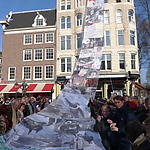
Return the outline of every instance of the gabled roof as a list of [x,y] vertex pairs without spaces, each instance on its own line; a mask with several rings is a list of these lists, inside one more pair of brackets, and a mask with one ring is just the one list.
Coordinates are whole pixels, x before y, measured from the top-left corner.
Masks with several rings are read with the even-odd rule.
[[35,17],[37,16],[37,12],[39,12],[46,20],[47,25],[45,26],[54,26],[56,22],[56,9],[50,9],[48,10],[40,10],[30,11],[22,12],[12,13],[12,14],[8,27],[7,25],[7,29],[11,29],[24,28],[28,28],[33,27],[32,25],[34,22]]

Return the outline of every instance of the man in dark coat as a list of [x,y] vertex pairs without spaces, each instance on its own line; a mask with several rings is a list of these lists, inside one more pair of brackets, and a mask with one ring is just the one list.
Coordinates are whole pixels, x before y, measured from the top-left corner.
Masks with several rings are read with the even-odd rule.
[[108,123],[110,123],[110,127],[112,132],[111,135],[111,142],[110,140],[111,144],[112,150],[129,150],[131,149],[131,145],[127,138],[126,139],[125,129],[125,125],[129,122],[133,120],[137,120],[137,119],[132,109],[126,105],[124,104],[124,100],[122,96],[118,95],[115,98],[114,96],[114,101],[116,108],[115,112],[114,117],[112,120],[108,120]]

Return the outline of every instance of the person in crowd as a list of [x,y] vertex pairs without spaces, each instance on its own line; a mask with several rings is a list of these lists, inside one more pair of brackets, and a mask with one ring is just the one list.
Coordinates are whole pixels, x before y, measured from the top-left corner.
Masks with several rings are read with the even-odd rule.
[[147,136],[150,141],[150,115],[143,123],[143,124],[145,127]]
[[104,104],[101,109],[101,116],[99,115],[97,115],[96,122],[93,129],[94,131],[99,132],[100,136],[101,134],[102,142],[103,144],[106,149],[107,150],[111,150],[110,144],[109,140],[110,142],[110,133],[109,122],[108,124],[107,119],[112,119],[111,109],[109,105]]
[[111,133],[110,142],[111,146],[111,150],[129,150],[131,149],[131,145],[127,138],[126,139],[125,129],[124,131],[125,126],[129,121],[133,120],[137,120],[137,119],[132,109],[125,104],[124,105],[124,100],[122,96],[118,95],[115,98],[114,96],[114,101],[116,108],[114,115],[112,120],[110,119],[107,120],[110,125]]
[[0,98],[0,105],[5,103],[4,100],[4,98]]
[[129,96],[127,94],[124,98],[125,104],[130,107],[134,110],[136,110],[137,106],[137,104],[133,101],[129,100]]
[[18,117],[17,112],[19,108],[20,102],[17,100],[13,100],[11,103],[10,107],[8,109],[7,118],[9,123],[9,127],[10,129],[16,125],[17,123],[18,125]]
[[9,122],[8,122],[6,114],[7,114],[7,109],[5,105],[3,104],[4,105],[0,105],[0,136],[6,133],[9,129]]
[[92,98],[89,99],[88,107],[90,108],[91,116],[91,117],[96,118],[96,113],[94,107],[94,103]]
[[10,103],[10,98],[6,98],[4,103],[6,106],[10,106],[11,102]]
[[143,106],[142,107],[138,107],[135,113],[138,119],[142,124],[143,122],[146,118],[148,118],[149,115],[150,117],[150,97],[147,97],[145,100],[145,102]]
[[125,127],[125,132],[127,137],[132,144],[133,148],[133,150],[150,150],[150,141],[147,139],[146,134],[145,128],[144,128],[140,122],[136,121],[131,121],[127,123]]
[[21,122],[21,121],[24,117],[25,106],[27,106],[23,103],[20,103],[20,104],[17,114],[18,112],[18,121]]
[[25,105],[24,117],[26,117],[34,113],[35,111],[34,112],[34,107],[32,103],[31,102],[27,96],[25,99],[26,107]]
[[41,111],[43,109],[50,104],[49,98],[45,98],[45,99],[41,106]]

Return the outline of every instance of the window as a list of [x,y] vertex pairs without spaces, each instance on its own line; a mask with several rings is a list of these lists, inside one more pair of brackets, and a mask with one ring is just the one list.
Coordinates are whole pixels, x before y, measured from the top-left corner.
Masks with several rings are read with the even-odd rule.
[[104,13],[104,22],[105,24],[109,24],[110,20],[109,19],[109,10],[105,10]]
[[120,3],[122,1],[120,0],[116,0],[117,3]]
[[79,15],[78,13],[76,17],[77,21],[77,26],[81,26],[82,24],[82,14],[80,12]]
[[26,49],[28,50],[23,50],[23,61],[31,61],[32,59],[32,50],[30,49]]
[[38,61],[43,59],[43,50],[41,49],[35,49],[34,52],[34,60],[37,60]]
[[15,80],[16,71],[16,67],[9,67],[9,70],[8,73],[9,71],[8,80]]
[[67,9],[67,10],[71,9],[71,0],[61,0],[61,10],[63,10]]
[[127,0],[127,2],[132,2],[132,0]]
[[0,58],[0,64],[2,64],[2,58]]
[[61,58],[61,72],[71,72],[71,58]]
[[69,17],[64,18],[66,17],[62,17],[61,20],[61,29],[71,28],[71,17],[67,16]]
[[136,69],[136,65],[135,67],[136,61],[136,55],[135,54],[131,54],[131,69]]
[[71,36],[69,35],[67,36],[61,36],[61,50],[66,50],[71,49]]
[[65,10],[65,0],[61,0],[61,10]]
[[48,66],[45,66],[45,79],[53,79],[54,77],[53,76],[54,70],[54,66],[50,65],[46,65]]
[[43,43],[43,34],[35,34],[35,44],[39,44]]
[[116,22],[118,23],[122,23],[122,10],[118,9],[116,13]]
[[77,48],[81,48],[82,46],[82,42],[83,36],[82,38],[82,33],[78,33],[77,36]]
[[24,37],[24,44],[27,45],[28,44],[32,44],[32,34],[25,34]]
[[119,68],[121,69],[125,69],[125,54],[121,53],[120,55],[119,53]]
[[70,9],[71,9],[71,0],[67,0],[67,10]]
[[104,0],[104,3],[108,3],[108,0]]
[[133,23],[134,21],[134,14],[133,10],[129,9],[131,10],[128,10],[128,16],[129,22]]
[[135,31],[131,30],[130,31],[130,45],[135,45]]
[[45,51],[45,60],[53,60],[54,58],[54,49],[52,48],[46,48]]
[[124,34],[123,30],[119,30],[117,31],[118,37],[118,45],[124,45]]
[[34,79],[37,80],[41,80],[42,78],[42,66],[34,66]]
[[46,33],[45,36],[45,43],[53,43],[54,41],[54,33]]
[[111,45],[110,42],[110,31],[105,31],[105,46],[110,46]]
[[0,75],[2,72],[2,66],[0,66]]
[[23,69],[23,78],[21,79],[30,80],[31,80],[31,67],[29,66],[24,66]]
[[39,26],[43,26],[43,21],[44,23],[43,18],[37,18],[36,21],[36,25]]
[[111,70],[111,55],[109,54],[103,54],[102,57],[101,66],[101,70]]
[[76,0],[76,4],[78,8],[79,7],[82,5],[82,0]]

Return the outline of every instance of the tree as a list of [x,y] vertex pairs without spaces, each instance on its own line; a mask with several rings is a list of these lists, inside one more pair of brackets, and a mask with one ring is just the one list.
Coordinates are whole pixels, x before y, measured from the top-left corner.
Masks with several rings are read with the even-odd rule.
[[138,43],[139,53],[140,69],[144,67],[147,68],[149,66],[150,62],[150,0],[135,0],[136,14],[137,30]]

